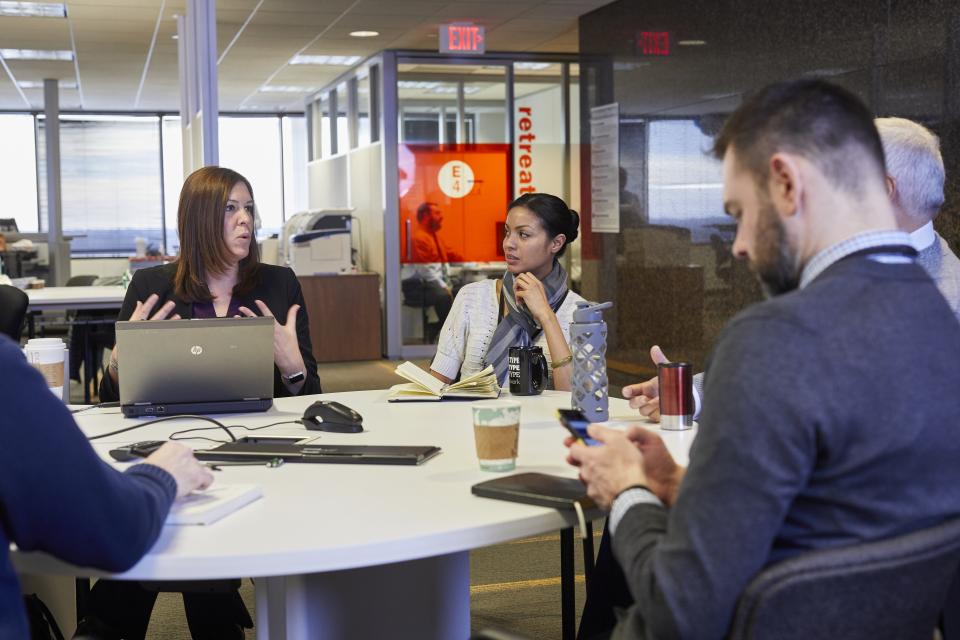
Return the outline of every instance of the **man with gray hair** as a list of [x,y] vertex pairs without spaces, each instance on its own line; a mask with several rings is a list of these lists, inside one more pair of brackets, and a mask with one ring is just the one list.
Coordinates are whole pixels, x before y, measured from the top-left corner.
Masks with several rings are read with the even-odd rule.
[[933,228],[933,221],[944,201],[944,185],[945,175],[938,137],[922,125],[907,119],[891,117],[874,119],[884,150],[887,171],[886,186],[893,204],[898,227],[910,234],[911,242],[919,253],[917,261],[933,279],[956,316],[960,319],[960,260],[952,252],[947,243]]

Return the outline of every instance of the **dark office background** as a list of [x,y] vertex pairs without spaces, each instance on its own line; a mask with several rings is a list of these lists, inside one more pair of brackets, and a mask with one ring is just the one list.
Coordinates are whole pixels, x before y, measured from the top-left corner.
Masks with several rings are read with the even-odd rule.
[[[779,4],[762,0],[620,0],[581,17],[579,31],[582,66],[582,142],[589,144],[589,107],[612,102],[620,103],[620,148],[622,175],[620,235],[585,234],[582,289],[588,298],[617,300],[617,309],[611,317],[610,364],[631,376],[650,373],[647,347],[659,342],[671,357],[690,359],[699,370],[722,325],[743,307],[761,297],[751,273],[728,257],[734,229],[722,212],[719,165],[705,154],[711,137],[746,93],[777,80],[805,77],[823,78],[854,91],[880,116],[901,116],[921,122],[940,136],[947,174],[947,202],[935,226],[960,251],[960,3],[948,0],[810,0]],[[582,157],[582,193],[590,194],[589,147],[584,145]]]

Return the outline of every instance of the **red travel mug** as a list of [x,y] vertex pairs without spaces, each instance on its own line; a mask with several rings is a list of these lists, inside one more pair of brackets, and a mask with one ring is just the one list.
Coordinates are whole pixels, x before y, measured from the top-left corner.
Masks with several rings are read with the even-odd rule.
[[692,366],[688,363],[662,363],[658,365],[659,396],[660,402],[660,424],[662,429],[669,430],[683,430],[692,428],[694,408],[692,377]]

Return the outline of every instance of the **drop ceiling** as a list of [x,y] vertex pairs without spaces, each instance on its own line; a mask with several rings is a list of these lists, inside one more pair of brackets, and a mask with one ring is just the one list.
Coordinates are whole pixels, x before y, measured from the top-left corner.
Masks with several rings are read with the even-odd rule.
[[[347,66],[288,65],[293,54],[367,56],[383,49],[409,49],[436,50],[438,23],[463,21],[483,25],[487,28],[487,51],[575,53],[578,49],[577,17],[610,2],[608,0],[222,0],[216,2],[219,93],[221,111],[301,111],[306,94],[338,77]],[[18,87],[15,83],[37,83],[48,77],[61,80],[61,109],[93,111],[175,111],[179,109],[176,15],[186,12],[186,0],[73,0],[66,2],[67,18],[0,16],[0,49],[73,50],[74,61],[3,60],[7,69],[0,67],[0,110],[37,110],[42,108],[43,89]],[[259,90],[266,85],[304,88],[304,93],[269,93]],[[381,35],[371,38],[350,37],[350,31],[375,30]]]

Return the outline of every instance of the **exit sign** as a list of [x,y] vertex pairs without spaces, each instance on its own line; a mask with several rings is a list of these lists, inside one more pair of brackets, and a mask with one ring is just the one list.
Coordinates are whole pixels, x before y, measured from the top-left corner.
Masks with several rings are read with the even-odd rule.
[[642,31],[636,34],[635,44],[636,54],[646,56],[670,56],[670,36],[669,32],[661,31]]
[[464,24],[442,24],[439,30],[439,53],[468,53],[481,54],[485,53],[485,27],[476,25]]

